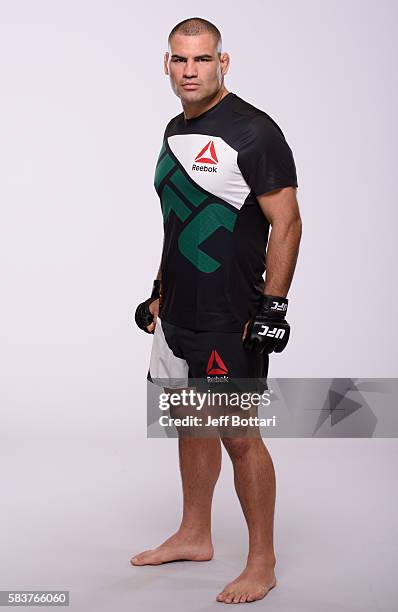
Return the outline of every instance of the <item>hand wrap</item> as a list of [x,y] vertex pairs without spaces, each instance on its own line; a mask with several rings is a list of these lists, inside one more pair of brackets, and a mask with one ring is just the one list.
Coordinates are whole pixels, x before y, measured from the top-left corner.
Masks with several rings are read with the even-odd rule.
[[160,299],[161,291],[161,281],[155,280],[153,284],[152,292],[150,298],[149,298],[138,306],[135,313],[135,321],[138,327],[143,330],[147,333],[154,333],[154,331],[148,331],[147,328],[153,321],[154,318],[152,314],[149,309],[149,305],[157,299]]

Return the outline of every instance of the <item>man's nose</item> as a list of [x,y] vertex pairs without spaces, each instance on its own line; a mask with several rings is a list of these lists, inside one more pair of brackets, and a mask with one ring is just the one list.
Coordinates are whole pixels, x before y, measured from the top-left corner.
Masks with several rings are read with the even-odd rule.
[[186,63],[185,62],[184,76],[185,78],[189,78],[196,77],[197,75],[197,71],[196,62],[192,59],[188,59]]

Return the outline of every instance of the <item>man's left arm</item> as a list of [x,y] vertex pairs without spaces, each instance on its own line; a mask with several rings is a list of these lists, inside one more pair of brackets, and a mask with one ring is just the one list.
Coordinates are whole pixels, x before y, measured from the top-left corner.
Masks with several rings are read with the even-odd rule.
[[[258,195],[257,199],[262,210],[271,225],[271,229],[266,256],[266,272],[264,294],[273,296],[286,297],[292,281],[297,260],[302,231],[302,223],[297,200],[295,187],[285,187],[262,195]],[[242,338],[246,337],[247,321]]]
[[264,294],[283,297],[287,296],[293,277],[297,260],[302,231],[302,224],[296,194],[296,187],[286,187],[257,197],[259,204],[271,227],[266,256],[266,270]]

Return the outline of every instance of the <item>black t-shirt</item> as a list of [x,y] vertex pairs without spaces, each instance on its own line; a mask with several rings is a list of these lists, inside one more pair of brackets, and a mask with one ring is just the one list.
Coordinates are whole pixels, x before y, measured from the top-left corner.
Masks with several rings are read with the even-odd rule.
[[186,119],[182,112],[167,124],[155,174],[155,187],[161,201],[164,224],[164,240],[161,264],[162,282],[162,300],[159,316],[164,320],[179,326],[196,330],[237,332],[243,330],[244,324],[256,311],[264,286],[265,257],[269,230],[269,224],[255,196],[286,186],[297,186],[296,169],[292,153],[280,128],[270,116],[246,102],[233,93],[228,93],[221,101],[196,118]]

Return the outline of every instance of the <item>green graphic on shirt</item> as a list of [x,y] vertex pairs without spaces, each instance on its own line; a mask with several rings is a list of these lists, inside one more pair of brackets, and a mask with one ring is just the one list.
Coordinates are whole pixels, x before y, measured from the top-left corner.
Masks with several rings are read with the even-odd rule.
[[170,171],[175,167],[175,163],[169,154],[165,155],[161,160],[162,153],[165,151],[163,146],[160,152],[158,162],[156,167],[154,183],[155,187],[158,192],[159,186],[161,182]]
[[191,214],[191,210],[186,205],[168,185],[166,184],[163,189],[162,194],[162,209],[163,213],[164,221],[166,221],[168,217],[172,209],[181,221],[185,221],[189,216]]
[[202,243],[221,227],[224,227],[232,233],[237,215],[221,204],[215,203],[211,203],[205,208],[194,218],[190,221],[180,234],[178,241],[178,245],[181,252],[193,265],[201,271],[207,273],[213,272],[219,268],[221,264],[199,248]]
[[[161,199],[161,204],[165,224],[172,211],[181,222],[185,223],[193,211],[187,204],[196,208],[205,202],[210,196],[189,178],[182,171],[163,145],[160,152],[156,168],[154,181],[155,187]],[[207,205],[184,226],[178,238],[178,248],[181,254],[187,259],[200,271],[206,273],[212,273],[220,267],[221,263],[203,251],[199,246],[219,229],[224,228],[232,232],[238,215],[222,203],[211,202]]]
[[170,178],[171,181],[177,188],[195,207],[200,205],[208,196],[202,191],[194,186],[184,175],[181,170],[177,170]]

